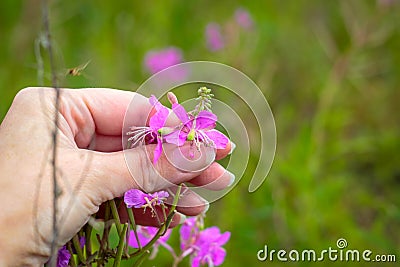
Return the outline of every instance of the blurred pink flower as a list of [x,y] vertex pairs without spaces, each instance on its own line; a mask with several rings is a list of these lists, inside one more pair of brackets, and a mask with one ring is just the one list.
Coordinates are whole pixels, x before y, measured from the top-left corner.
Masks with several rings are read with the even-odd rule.
[[[140,244],[142,247],[147,245],[153,238],[156,234],[158,232],[159,228],[147,226],[142,226],[138,225],[137,227],[137,231],[138,237]],[[168,240],[170,236],[172,230],[168,229],[165,234],[158,239],[157,240],[154,245],[154,249],[160,245],[164,245]],[[135,236],[134,231],[130,231],[128,243],[128,245],[134,248],[139,248],[139,245],[137,241]]]
[[157,50],[149,51],[145,56],[144,63],[146,68],[153,74],[154,74],[160,71],[169,67],[177,64],[182,63],[183,59],[182,51],[178,48],[174,47],[169,47],[162,50]]
[[185,221],[183,225],[181,226],[180,231],[181,250],[186,251],[184,250],[190,249],[196,240],[196,238],[199,232],[199,229],[196,224],[196,217],[190,217],[185,220]]
[[212,51],[216,51],[220,50],[224,48],[225,44],[223,36],[221,32],[220,25],[216,23],[209,23],[206,28],[206,33],[205,31],[207,43],[208,48]]
[[[141,248],[145,246],[152,240],[159,230],[159,228],[147,226],[142,226],[138,225],[136,229]],[[168,229],[163,236],[159,237],[155,242],[152,247],[152,252],[150,256],[150,259],[154,259],[158,252],[159,246],[163,246],[164,247],[174,255],[176,255],[175,254],[171,246],[167,244],[167,242],[170,236],[172,230]],[[139,248],[139,245],[137,239],[136,239],[134,231],[130,231],[129,235],[128,244],[131,247],[135,248]]]
[[225,259],[226,253],[225,249],[222,246],[226,244],[230,238],[230,232],[221,233],[218,227],[213,226],[200,231],[196,223],[196,218],[188,218],[184,223],[180,229],[181,241],[181,248],[183,251],[182,256],[191,255],[191,261],[192,267],[199,267],[200,265],[217,266],[221,265]]
[[235,12],[235,20],[237,24],[243,28],[248,30],[253,28],[253,23],[254,25],[252,18],[250,14],[246,9],[242,8],[238,8]]
[[197,267],[201,265],[208,264],[208,266],[217,266],[221,265],[224,261],[226,254],[225,249],[221,247],[227,243],[230,238],[230,232],[221,233],[218,227],[214,226],[214,227],[207,228],[201,231],[194,245],[195,249],[194,257],[192,259],[192,267]]

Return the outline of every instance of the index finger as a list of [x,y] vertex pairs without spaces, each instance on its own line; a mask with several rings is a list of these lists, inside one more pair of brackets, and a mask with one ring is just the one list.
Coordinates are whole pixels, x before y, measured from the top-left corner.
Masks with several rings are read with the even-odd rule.
[[[147,117],[151,109],[151,106],[147,98],[134,92],[103,88],[91,88],[89,89],[74,90],[82,99],[91,113],[93,121],[95,125],[97,134],[112,136],[121,136],[125,119],[128,125],[145,125]],[[129,108],[129,116],[125,118],[126,112],[134,99],[135,108]]]

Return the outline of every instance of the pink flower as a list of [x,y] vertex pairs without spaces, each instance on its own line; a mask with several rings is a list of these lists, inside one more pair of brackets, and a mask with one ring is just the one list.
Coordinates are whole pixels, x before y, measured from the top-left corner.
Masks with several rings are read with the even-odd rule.
[[227,243],[230,237],[230,232],[221,233],[218,227],[210,227],[200,231],[199,230],[196,224],[196,218],[188,218],[182,226],[180,230],[181,240],[181,248],[183,251],[182,255],[184,256],[191,255],[191,259],[192,267],[197,267],[201,265],[208,264],[208,266],[218,266],[222,264],[224,260],[226,255],[226,251],[221,247]]
[[210,266],[218,266],[222,264],[224,260],[226,255],[226,251],[221,247],[227,243],[230,238],[230,232],[226,232],[221,235],[219,228],[214,226],[201,231],[194,245],[196,249],[194,255],[192,259],[192,267],[197,267],[204,264],[208,264]]
[[159,191],[154,193],[145,193],[140,190],[136,189],[132,189],[124,193],[124,201],[128,208],[130,208],[135,207],[133,208],[151,207],[162,204],[165,199],[169,196],[168,192],[163,191]]
[[169,110],[165,107],[158,101],[154,95],[152,95],[149,100],[151,104],[155,107],[156,111],[156,113],[150,118],[149,122],[149,126],[152,132],[156,133],[157,139],[157,145],[154,151],[153,161],[155,165],[162,153],[162,139],[161,135],[163,134],[163,131],[162,131],[166,121],[169,114]]
[[254,24],[250,14],[249,13],[246,9],[242,8],[238,8],[235,13],[235,20],[238,25],[247,30],[252,29],[253,25]]
[[153,74],[163,70],[164,69],[177,64],[182,63],[183,59],[183,58],[181,50],[175,47],[168,47],[168,48],[161,50],[151,51],[146,54],[144,62],[147,69]]
[[203,142],[207,145],[209,145],[217,149],[222,149],[226,147],[229,141],[229,139],[223,134],[217,130],[214,129],[216,125],[217,120],[217,116],[211,112],[203,110],[199,112],[197,116],[193,116],[187,113],[183,106],[179,104],[173,104],[173,111],[181,121],[183,125],[181,129],[173,132],[166,136],[165,137],[166,142],[174,144],[181,146],[187,141],[194,141],[197,145],[199,142]]
[[[137,227],[137,231],[138,237],[140,244],[142,247],[147,245],[153,238],[156,234],[158,232],[159,228],[147,226],[142,226],[138,225]],[[168,229],[165,234],[165,235],[161,236],[155,243],[154,247],[165,244],[168,240],[170,236],[171,232],[171,229]],[[134,231],[130,231],[128,243],[128,245],[134,248],[139,248],[139,245],[137,241],[135,236]]]
[[187,218],[183,224],[180,229],[181,245],[181,250],[184,251],[191,248],[191,247],[194,243],[199,232],[199,230],[196,224],[196,217],[189,217],[191,218]]
[[[138,225],[136,229],[139,241],[141,247],[145,246],[153,239],[157,232],[158,232],[159,228],[147,226],[142,226]],[[158,251],[158,249],[160,245],[164,247],[173,253],[173,249],[167,244],[167,242],[170,236],[172,230],[168,229],[164,235],[158,238],[152,246],[153,250],[151,255],[150,258],[154,258],[156,255]],[[129,235],[128,244],[130,246],[134,248],[139,248],[139,245],[135,235],[134,231],[130,231]]]
[[224,39],[221,32],[220,26],[216,23],[209,23],[206,28],[205,34],[206,36],[207,44],[208,48],[212,51],[217,51],[222,49],[225,45]]
[[133,131],[126,133],[129,135],[134,135],[127,140],[132,142],[131,147],[133,147],[137,144],[141,143],[146,140],[147,136],[149,143],[156,141],[157,144],[154,151],[153,159],[153,163],[156,164],[158,160],[162,153],[162,145],[163,141],[162,136],[171,132],[172,132],[172,128],[164,127],[166,121],[169,114],[169,110],[160,103],[154,95],[149,98],[149,102],[152,104],[156,111],[156,113],[152,115],[149,121],[149,127],[132,127],[131,130]]

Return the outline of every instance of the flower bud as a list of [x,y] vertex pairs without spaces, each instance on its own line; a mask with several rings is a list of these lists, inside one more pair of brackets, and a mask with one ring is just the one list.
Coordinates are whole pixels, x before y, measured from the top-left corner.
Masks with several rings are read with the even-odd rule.
[[172,105],[174,104],[178,104],[178,100],[175,94],[171,92],[168,92],[167,97],[169,101]]

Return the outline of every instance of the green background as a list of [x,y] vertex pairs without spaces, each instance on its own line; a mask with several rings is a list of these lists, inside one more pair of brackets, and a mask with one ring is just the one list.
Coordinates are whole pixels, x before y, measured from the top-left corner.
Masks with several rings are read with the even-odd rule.
[[[400,70],[399,1],[158,1],[99,1],[51,1],[51,27],[58,69],[61,74],[69,68],[91,61],[80,77],[65,77],[60,81],[61,85],[71,87],[106,87],[134,90],[151,75],[143,67],[144,54],[150,50],[173,46],[181,48],[186,61],[209,60],[228,64],[246,73],[260,87],[268,101],[275,116],[277,131],[277,148],[275,160],[268,178],[259,190],[250,194],[247,189],[258,156],[257,151],[252,151],[248,170],[234,190],[221,200],[212,205],[205,222],[209,226],[214,225],[232,233],[231,239],[225,247],[227,251],[225,266],[314,266],[318,263],[305,263],[257,262],[256,252],[267,244],[270,249],[311,249],[320,250],[336,246],[336,239],[346,238],[349,249],[370,249],[376,254],[395,254],[400,262],[400,134],[400,89]],[[0,118],[4,117],[16,93],[24,87],[39,85],[35,42],[41,35],[41,1],[22,1],[2,0],[0,6]],[[209,22],[219,22],[226,35],[226,48],[217,52],[209,52],[205,44],[204,29]],[[255,24],[253,30],[243,30],[234,22],[233,15],[238,6],[246,8],[252,16]],[[161,247],[159,258],[148,262],[144,266],[170,266],[171,258]],[[42,52],[45,67],[44,84],[50,86],[47,56]],[[375,266],[375,263],[350,263],[349,266]],[[322,265],[345,266],[346,262],[326,263]],[[392,262],[381,266],[396,266]]]

